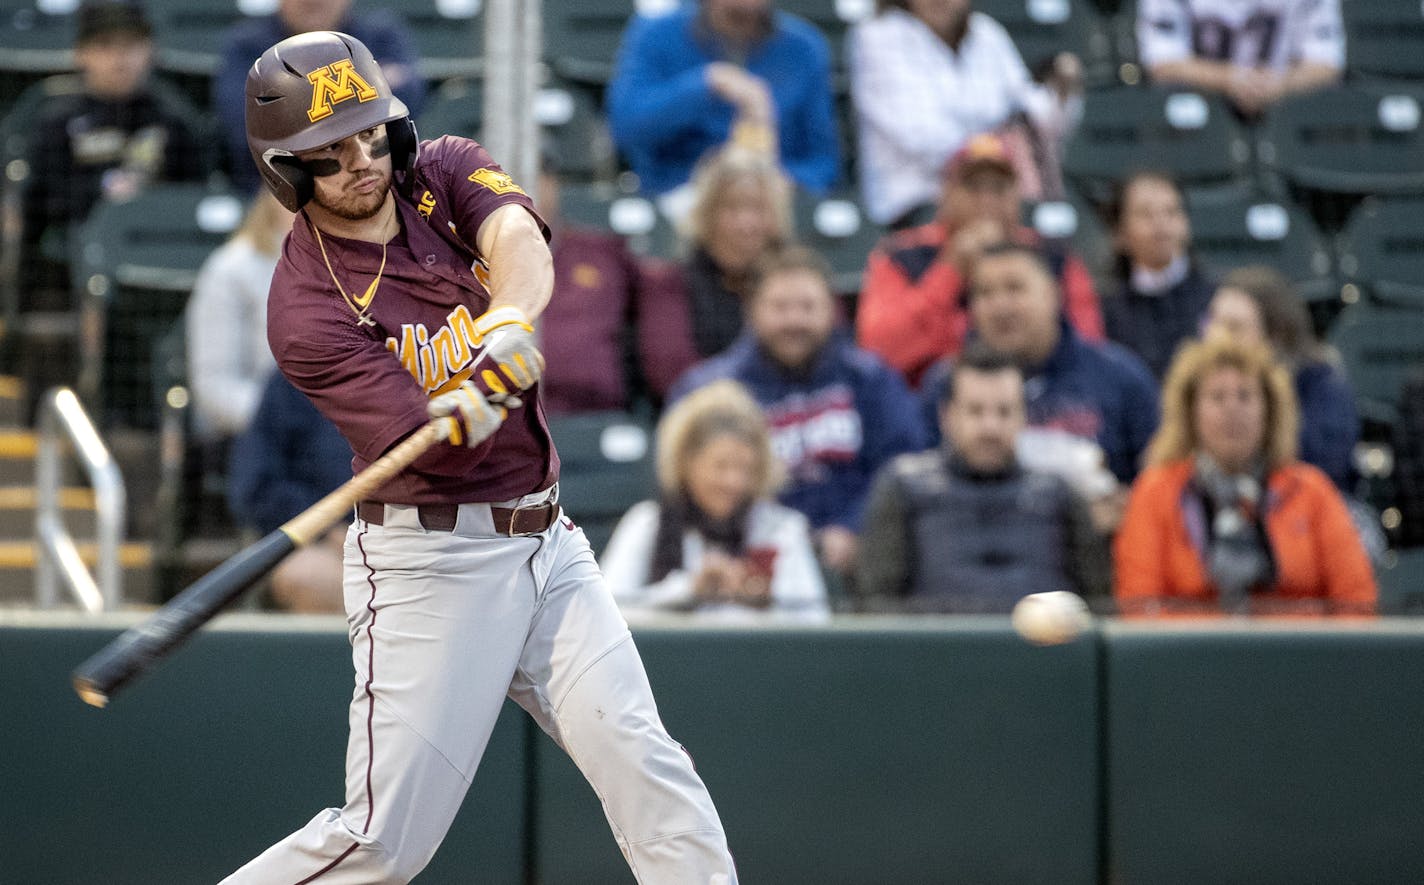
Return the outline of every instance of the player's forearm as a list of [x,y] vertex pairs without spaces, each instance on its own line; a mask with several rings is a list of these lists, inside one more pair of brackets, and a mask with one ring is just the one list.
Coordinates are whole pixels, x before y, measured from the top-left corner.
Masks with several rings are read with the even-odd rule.
[[554,275],[551,253],[533,216],[520,205],[511,204],[498,209],[481,225],[478,236],[478,245],[490,268],[489,290],[491,298],[491,309],[504,306],[515,306],[532,321],[545,309],[551,297]]

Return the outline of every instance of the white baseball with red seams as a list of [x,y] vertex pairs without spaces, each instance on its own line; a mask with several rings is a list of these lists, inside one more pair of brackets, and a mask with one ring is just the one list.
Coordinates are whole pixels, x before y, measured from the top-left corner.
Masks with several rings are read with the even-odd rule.
[[1070,642],[1091,626],[1091,617],[1088,607],[1083,599],[1070,591],[1054,591],[1027,595],[1018,601],[1012,612],[1011,620],[1015,629],[1024,639],[1039,645],[1053,645]]

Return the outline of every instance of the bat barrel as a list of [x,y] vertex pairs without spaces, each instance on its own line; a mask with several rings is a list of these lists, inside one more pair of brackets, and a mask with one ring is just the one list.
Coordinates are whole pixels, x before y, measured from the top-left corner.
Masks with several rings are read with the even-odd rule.
[[295,548],[293,540],[279,529],[227,560],[180,593],[147,619],[126,631],[77,667],[72,679],[75,690],[85,702],[103,708],[110,695],[174,650],[219,611],[241,595]]

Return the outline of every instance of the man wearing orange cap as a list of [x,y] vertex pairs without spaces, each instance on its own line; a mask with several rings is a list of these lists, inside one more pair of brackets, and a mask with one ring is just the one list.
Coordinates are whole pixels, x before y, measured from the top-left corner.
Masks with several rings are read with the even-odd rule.
[[938,359],[959,353],[969,326],[965,295],[966,283],[975,260],[986,246],[1008,240],[1041,247],[1061,286],[1065,315],[1087,340],[1102,341],[1104,334],[1098,299],[1091,276],[1081,259],[1055,244],[1043,242],[1036,232],[1020,224],[1020,188],[1009,146],[996,135],[986,134],[973,137],[946,164],[942,197],[936,220],[889,237],[870,254],[857,312],[857,337],[860,345],[880,355],[917,387],[925,370]]

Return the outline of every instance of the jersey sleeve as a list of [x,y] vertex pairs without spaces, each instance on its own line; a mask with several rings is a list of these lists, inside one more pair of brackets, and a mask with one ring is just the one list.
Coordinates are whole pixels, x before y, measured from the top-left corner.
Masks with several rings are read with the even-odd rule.
[[423,149],[434,155],[430,174],[448,202],[455,234],[478,256],[477,237],[480,226],[496,209],[511,203],[521,205],[535,217],[546,240],[550,237],[549,229],[535,208],[532,200],[519,184],[497,164],[485,148],[472,140],[456,137],[446,136],[427,144]]
[[1138,17],[1136,27],[1139,59],[1148,70],[1155,65],[1185,60],[1192,56],[1192,25],[1189,5],[1181,0],[1138,0]]

